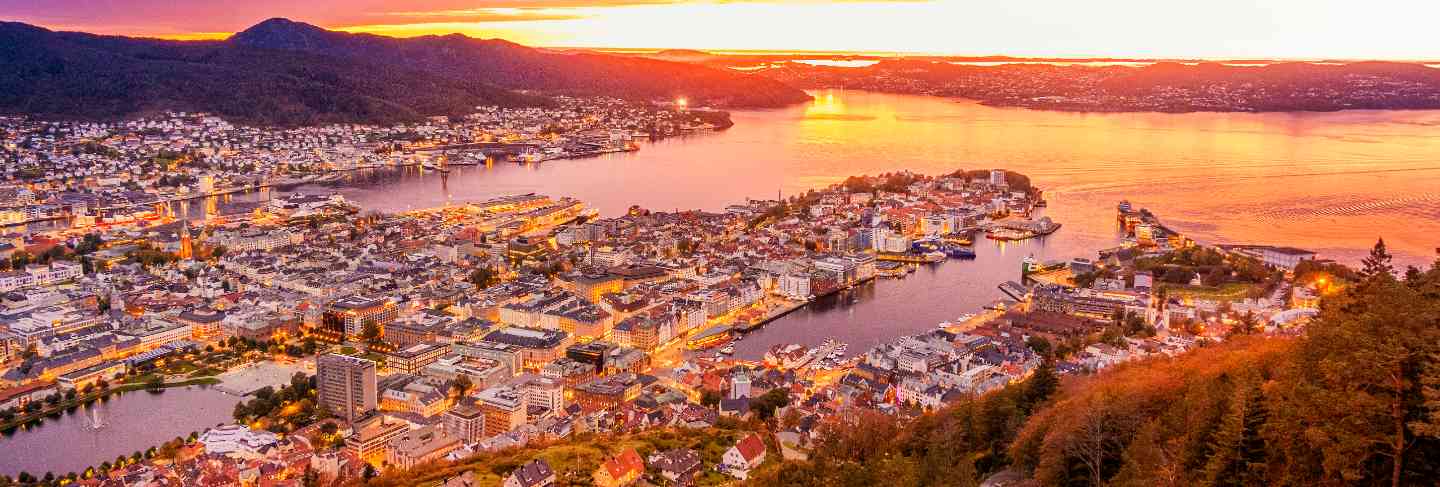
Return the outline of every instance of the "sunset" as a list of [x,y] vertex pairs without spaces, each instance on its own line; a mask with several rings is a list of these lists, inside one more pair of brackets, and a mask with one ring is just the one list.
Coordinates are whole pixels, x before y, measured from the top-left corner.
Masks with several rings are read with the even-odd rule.
[[1440,44],[1432,39],[1440,3],[1402,0],[1016,1],[911,0],[0,0],[0,487],[1071,487],[1432,486],[1440,476]]
[[286,17],[333,29],[398,36],[461,34],[483,38],[501,38],[528,45],[584,47],[861,51],[972,55],[1145,57],[1149,58],[1424,59],[1439,57],[1430,38],[1432,20],[1440,16],[1440,3],[1397,0],[1358,2],[1323,0],[1218,0],[1190,8],[1173,8],[1148,0],[977,2],[957,0],[839,1],[709,1],[625,0],[604,1],[564,0],[478,2],[465,0],[321,0],[304,2],[263,0],[245,2],[144,0],[8,0],[0,3],[0,17],[66,30],[186,39],[223,37],[269,17]]

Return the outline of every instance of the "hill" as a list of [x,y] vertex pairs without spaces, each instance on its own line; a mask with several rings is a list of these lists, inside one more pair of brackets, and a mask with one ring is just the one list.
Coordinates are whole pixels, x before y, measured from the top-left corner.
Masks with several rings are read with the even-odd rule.
[[695,103],[729,107],[773,107],[810,100],[809,96],[799,90],[766,78],[714,68],[660,60],[585,52],[560,52],[536,49],[497,39],[476,39],[457,34],[400,39],[373,35],[328,31],[312,25],[283,19],[270,19],[232,36],[227,42],[234,45],[276,50],[305,52],[349,59],[362,59],[388,66],[406,66],[447,77],[478,77],[504,88],[586,95],[600,95],[640,99],[670,99],[683,96]]
[[274,51],[216,42],[180,42],[55,32],[19,23],[0,23],[0,81],[0,111],[54,118],[111,119],[163,110],[203,111],[216,113],[242,122],[269,125],[297,125],[336,122],[394,123],[430,115],[466,113],[477,105],[532,105],[546,102],[542,98],[519,94],[479,81],[454,78],[393,66],[385,66],[301,52]]
[[428,116],[464,114],[477,105],[523,106],[549,103],[536,92],[615,96],[642,100],[686,95],[697,102],[731,106],[775,106],[809,99],[803,92],[770,80],[688,64],[597,54],[565,54],[539,50],[499,40],[480,40],[457,35],[402,39],[327,31],[307,24],[273,18],[222,41],[171,41],[52,31],[22,23],[0,22],[0,112],[54,118],[111,119],[163,110],[207,111],[247,123],[288,126],[335,122],[394,123]]

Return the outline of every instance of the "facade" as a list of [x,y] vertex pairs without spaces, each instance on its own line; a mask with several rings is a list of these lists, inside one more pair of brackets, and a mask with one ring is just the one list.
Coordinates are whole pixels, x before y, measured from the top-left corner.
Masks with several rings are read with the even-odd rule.
[[368,360],[337,354],[326,354],[317,359],[318,404],[328,409],[338,417],[344,418],[348,422],[352,422],[377,408],[376,363]]
[[322,316],[321,327],[316,335],[331,341],[338,342],[360,335],[367,324],[374,323],[382,327],[394,321],[398,316],[398,307],[388,299],[355,295],[335,300],[327,305]]
[[764,443],[758,435],[752,433],[741,440],[723,454],[722,463],[728,470],[731,475],[743,480],[747,478],[749,471],[759,466],[764,461],[766,454],[766,448]]
[[404,349],[391,352],[387,354],[386,367],[405,373],[415,374],[434,362],[441,357],[449,353],[451,347],[441,344],[417,344]]
[[373,465],[378,465],[387,459],[387,454],[391,441],[408,431],[406,424],[398,421],[386,421],[384,416],[373,416],[354,425],[352,435],[345,440],[345,449],[353,456]]
[[487,438],[506,433],[524,424],[527,419],[527,404],[526,397],[523,393],[512,388],[504,387],[496,387],[482,391],[478,396],[478,403],[480,408],[484,413],[484,434]]
[[485,412],[479,407],[473,404],[462,402],[444,413],[442,417],[446,432],[466,443],[475,443],[485,438],[484,432]]
[[441,459],[447,454],[461,447],[463,443],[456,437],[450,435],[442,429],[432,426],[427,426],[408,431],[392,439],[387,451],[386,460],[390,466],[402,469],[409,469],[418,464]]

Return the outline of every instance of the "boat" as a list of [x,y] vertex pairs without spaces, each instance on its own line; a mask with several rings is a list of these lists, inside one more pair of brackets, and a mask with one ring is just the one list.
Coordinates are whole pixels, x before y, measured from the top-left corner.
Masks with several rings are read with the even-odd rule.
[[983,306],[983,309],[995,311],[1004,311],[1009,307],[1004,300],[998,300],[990,304]]
[[942,248],[940,239],[932,237],[914,241],[911,245],[912,251],[922,253],[938,251]]
[[972,259],[977,258],[973,248],[967,246],[953,245],[949,246],[945,247],[945,252],[950,258],[967,259]]
[[720,354],[729,355],[733,355],[735,352],[733,345],[728,345],[718,351]]

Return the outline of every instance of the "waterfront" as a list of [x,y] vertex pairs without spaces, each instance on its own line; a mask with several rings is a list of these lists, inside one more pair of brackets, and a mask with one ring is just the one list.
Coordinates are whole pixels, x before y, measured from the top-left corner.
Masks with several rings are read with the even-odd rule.
[[[0,455],[0,474],[14,476],[23,470],[42,477],[47,470],[60,475],[73,471],[78,473],[88,467],[158,445],[165,441],[219,424],[231,422],[231,412],[238,398],[200,385],[167,389],[161,393],[132,391],[65,412],[59,418],[47,417],[40,425],[18,430],[0,439],[0,448],[7,453]],[[97,408],[103,426],[97,429],[92,428],[92,408]]]
[[737,344],[736,358],[756,359],[773,344],[793,342],[815,345],[832,336],[851,345],[852,355],[893,337],[922,331],[1003,297],[995,285],[1019,277],[1019,261],[1030,254],[1042,260],[1087,257],[1118,242],[1114,219],[1115,204],[1123,198],[1163,215],[1168,225],[1203,243],[1259,243],[1305,247],[1354,265],[1382,233],[1400,263],[1421,265],[1432,260],[1440,223],[1440,138],[1427,133],[1440,125],[1440,111],[1302,113],[1083,114],[995,108],[942,98],[847,91],[820,91],[814,103],[778,110],[733,112],[733,128],[645,144],[639,152],[534,165],[502,164],[456,168],[447,175],[410,168],[355,172],[333,187],[300,187],[301,191],[335,190],[367,209],[399,211],[529,191],[575,196],[608,216],[620,214],[633,204],[657,210],[700,208],[714,211],[747,198],[773,198],[777,191],[788,195],[837,182],[848,176],[907,169],[929,174],[1000,166],[1029,175],[1051,203],[1043,214],[1066,226],[1047,238],[1005,243],[982,239],[976,243],[977,259],[923,267],[902,280],[880,280],[822,300],[770,323]]
[[[747,198],[773,198],[777,191],[791,194],[837,182],[848,176],[907,169],[929,174],[999,166],[1026,174],[1047,191],[1048,215],[1066,226],[1057,235],[1085,254],[1112,241],[1114,204],[1122,198],[1166,216],[1166,223],[1204,243],[1259,243],[1305,247],[1344,262],[1356,263],[1381,234],[1403,264],[1429,264],[1440,229],[1440,153],[1440,111],[1352,111],[1328,113],[1085,114],[997,108],[943,98],[848,91],[818,91],[815,103],[774,110],[733,112],[734,128],[647,143],[638,152],[528,165],[508,163],[456,168],[447,175],[413,168],[369,170],[351,174],[333,188],[367,209],[398,211],[514,193],[535,192],[576,197],[610,217],[635,204],[658,210],[700,208],[714,211]],[[330,187],[301,186],[300,191],[325,191]]]

